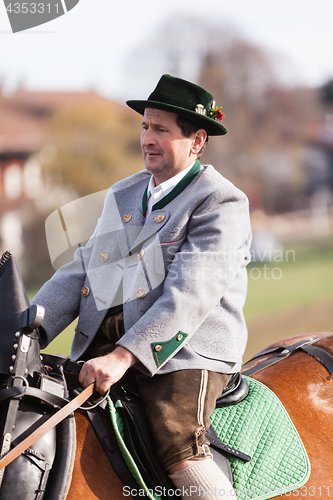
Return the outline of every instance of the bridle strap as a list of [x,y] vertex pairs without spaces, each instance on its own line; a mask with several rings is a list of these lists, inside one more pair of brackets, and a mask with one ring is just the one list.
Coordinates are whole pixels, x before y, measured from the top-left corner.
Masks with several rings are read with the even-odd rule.
[[314,343],[327,337],[327,335],[300,341],[290,346],[279,346],[272,348],[266,349],[260,352],[244,365],[245,366],[254,360],[269,354],[275,353],[276,355],[268,359],[262,361],[254,367],[248,369],[242,370],[242,375],[251,376],[276,363],[288,357],[292,354],[298,351],[302,351],[314,358],[324,366],[331,375],[333,374],[333,356],[320,347],[311,345]]
[[327,370],[330,374],[331,376],[333,373],[333,356],[325,350],[322,348],[317,346],[311,345],[305,345],[307,346],[303,346],[302,350],[322,364]]
[[59,410],[53,415],[37,429],[5,455],[0,461],[0,471],[30,447],[50,430],[57,425],[86,401],[93,393],[95,384],[93,382],[77,396],[65,406]]
[[23,386],[19,387],[15,387],[7,388],[0,390],[0,403],[12,398],[16,399],[20,399],[25,396],[33,397],[56,408],[60,408],[65,406],[69,401],[66,399],[38,388]]

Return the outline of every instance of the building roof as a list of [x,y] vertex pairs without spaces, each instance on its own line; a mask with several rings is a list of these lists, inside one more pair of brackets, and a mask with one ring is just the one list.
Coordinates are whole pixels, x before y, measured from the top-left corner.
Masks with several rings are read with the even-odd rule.
[[[50,117],[57,111],[66,107],[71,107],[76,105],[103,102],[111,102],[92,91],[86,92],[31,92],[24,89],[21,89],[10,95],[5,95],[0,92],[0,154],[8,154],[31,153],[39,150],[45,141],[47,129],[47,123]],[[114,107],[122,106],[114,103]]]

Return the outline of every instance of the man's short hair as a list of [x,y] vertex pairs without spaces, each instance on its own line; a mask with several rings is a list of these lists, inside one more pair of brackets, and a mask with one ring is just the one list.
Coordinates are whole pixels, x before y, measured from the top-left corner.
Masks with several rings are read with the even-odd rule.
[[[203,127],[200,127],[196,124],[180,115],[177,114],[177,124],[181,131],[184,137],[189,137],[198,131],[198,130]],[[208,134],[207,134],[205,142],[200,150],[197,155],[197,158],[200,158],[206,147],[208,142]]]

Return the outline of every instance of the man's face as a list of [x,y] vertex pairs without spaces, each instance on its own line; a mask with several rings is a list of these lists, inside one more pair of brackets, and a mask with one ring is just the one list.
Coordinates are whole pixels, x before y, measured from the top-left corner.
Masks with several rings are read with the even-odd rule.
[[193,137],[188,138],[183,136],[182,132],[177,123],[177,114],[152,108],[146,108],[144,114],[142,123],[141,146],[146,169],[150,171],[154,177],[156,186],[185,169],[196,159],[196,155],[191,151],[194,141]]

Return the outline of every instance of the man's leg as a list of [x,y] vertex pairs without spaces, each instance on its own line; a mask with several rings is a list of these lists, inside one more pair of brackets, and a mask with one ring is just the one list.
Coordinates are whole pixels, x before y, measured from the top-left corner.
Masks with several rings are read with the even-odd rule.
[[183,499],[201,499],[205,497],[214,500],[235,499],[234,491],[230,494],[232,488],[232,475],[228,460],[226,458],[224,470],[220,469],[212,459],[205,433],[210,424],[209,418],[215,407],[216,400],[230,379],[230,375],[216,373],[205,370],[183,370],[177,372],[151,377],[147,377],[139,373],[137,378],[140,391],[155,441],[157,454],[176,487],[181,492]]
[[216,465],[212,458],[198,461],[186,461],[177,465],[182,468],[170,468],[169,472],[173,471],[169,476],[175,485],[183,494],[185,500],[188,491],[188,496],[193,500],[207,498],[215,500],[235,499],[235,495],[233,491],[231,470],[228,460],[225,458],[225,467],[222,469]]

